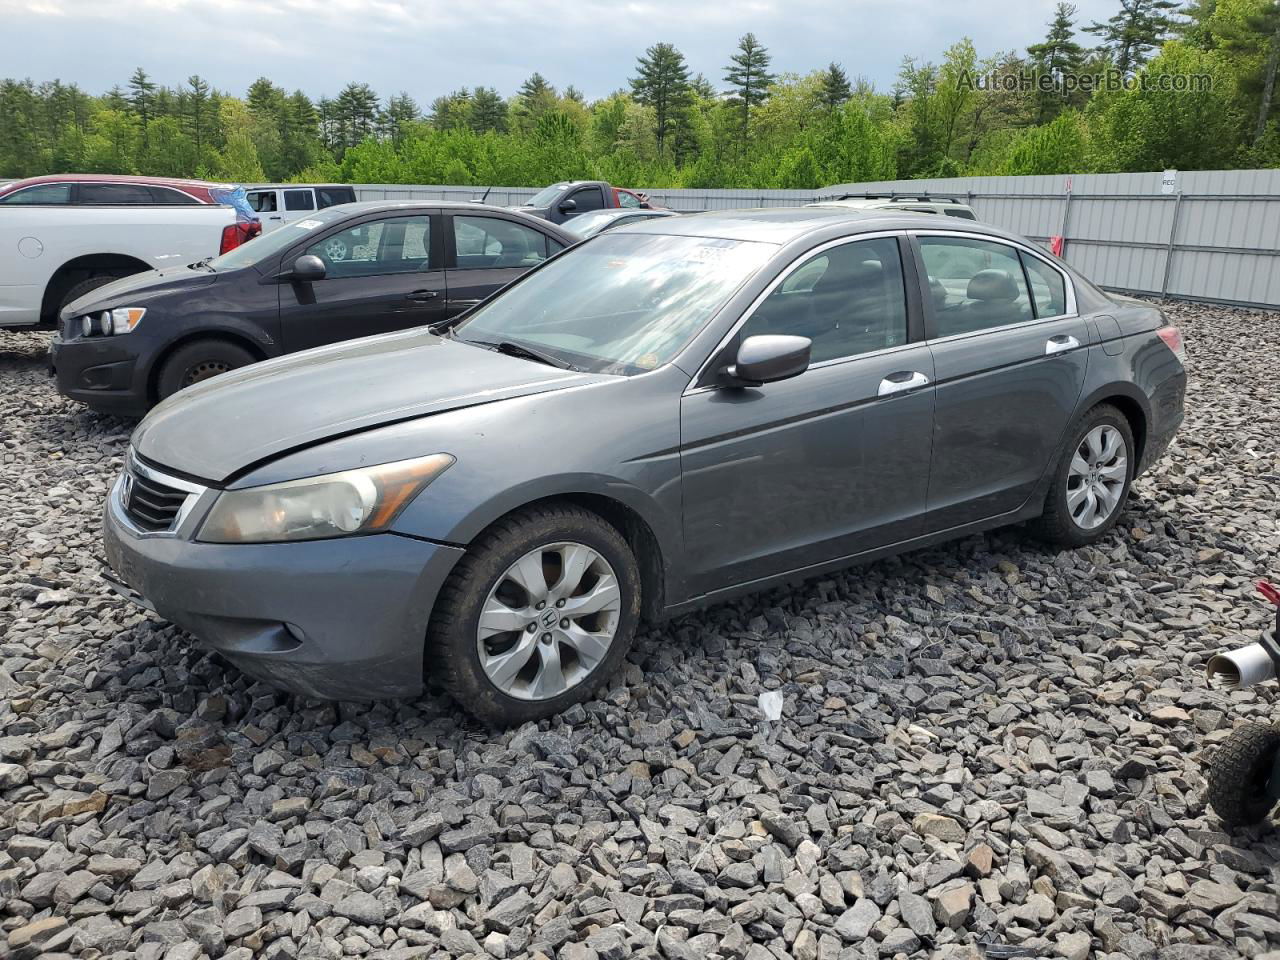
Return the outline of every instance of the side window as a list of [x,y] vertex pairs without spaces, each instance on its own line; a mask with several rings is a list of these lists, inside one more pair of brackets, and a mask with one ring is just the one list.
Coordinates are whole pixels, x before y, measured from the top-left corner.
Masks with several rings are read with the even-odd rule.
[[604,208],[604,202],[600,188],[594,186],[580,189],[572,194],[570,198],[574,200],[576,204],[575,215]]
[[102,205],[141,204],[150,204],[154,202],[149,187],[142,185],[119,183],[80,183],[78,190],[78,202],[82,204]]
[[513,268],[531,267],[546,259],[548,246],[545,235],[522,224],[494,217],[453,216],[453,224],[457,269]]
[[251,191],[247,193],[247,197],[250,207],[256,212],[260,213],[277,211],[277,200],[275,191]]
[[977,239],[927,236],[918,238],[930,286],[936,338],[975,332],[1028,320],[1033,316],[1018,251],[1003,244]]
[[356,198],[353,189],[348,187],[324,187],[316,189],[319,209],[342,204],[355,202]]
[[1061,273],[1041,260],[1020,251],[1021,258],[1031,285],[1031,293],[1037,317],[1052,317],[1066,314],[1066,297],[1065,282]]
[[318,256],[325,262],[328,278],[348,278],[412,272],[427,269],[430,245],[430,219],[426,216],[392,218],[363,223],[332,234],[307,248],[304,253]]
[[67,184],[38,184],[14,192],[0,199],[0,203],[15,204],[69,204],[71,197],[71,186]]
[[741,330],[741,337],[766,334],[784,334],[808,337],[812,342],[812,362],[849,357],[906,343],[908,334],[904,279],[896,237],[848,242],[808,259],[762,302]]
[[284,195],[285,207],[286,211],[309,211],[315,209],[312,191],[308,189],[292,189],[283,191]]
[[640,209],[641,205],[639,199],[633,194],[627,191],[617,190],[616,194],[620,207],[629,208]]
[[200,203],[194,197],[179,190],[160,186],[150,186],[149,190],[152,196],[152,203],[170,205],[193,204]]

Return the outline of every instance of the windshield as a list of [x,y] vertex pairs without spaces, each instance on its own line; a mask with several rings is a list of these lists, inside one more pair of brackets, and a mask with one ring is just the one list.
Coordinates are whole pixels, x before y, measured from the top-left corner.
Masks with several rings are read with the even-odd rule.
[[522,206],[542,207],[549,206],[552,202],[568,185],[568,183],[557,183],[549,186],[540,191],[531,198],[523,202]]
[[650,234],[606,233],[549,262],[480,307],[455,328],[458,339],[487,344],[506,342],[533,347],[576,367],[596,372],[630,375],[646,372],[667,363],[678,353],[748,277],[765,264],[778,248],[770,243]]
[[306,219],[296,221],[257,237],[210,261],[209,266],[217,270],[231,270],[256,265],[278,254],[292,245],[345,215],[343,211],[335,209],[310,214]]
[[590,212],[581,214],[561,225],[563,229],[581,238],[587,238],[601,231],[612,221],[620,216],[635,216],[634,212],[620,213],[612,210],[608,211]]

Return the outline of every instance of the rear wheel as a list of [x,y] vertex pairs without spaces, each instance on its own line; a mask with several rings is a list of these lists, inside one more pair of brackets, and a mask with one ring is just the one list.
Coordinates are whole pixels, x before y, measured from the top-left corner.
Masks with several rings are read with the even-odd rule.
[[178,348],[164,361],[157,379],[157,396],[162,400],[187,387],[220,374],[254,362],[256,358],[247,349],[228,341],[216,339],[204,339],[188,343]]
[[1267,793],[1267,784],[1280,753],[1280,727],[1257,724],[1250,724],[1239,728],[1216,750],[1209,762],[1207,774],[1208,786],[1207,803],[1227,826],[1246,826],[1262,822],[1275,805],[1277,799]]
[[551,716],[590,697],[620,665],[632,641],[640,610],[640,576],[634,555],[618,531],[596,515],[576,507],[554,505],[524,509],[498,522],[485,532],[456,566],[437,601],[426,641],[426,673],[435,676],[462,707],[492,726],[510,726]]
[[1135,446],[1131,428],[1125,416],[1110,404],[1100,404],[1085,413],[1074,425],[1056,467],[1039,526],[1040,533],[1051,542],[1071,547],[1078,547],[1096,542],[1108,533],[1118,520],[1126,500],[1136,465]]

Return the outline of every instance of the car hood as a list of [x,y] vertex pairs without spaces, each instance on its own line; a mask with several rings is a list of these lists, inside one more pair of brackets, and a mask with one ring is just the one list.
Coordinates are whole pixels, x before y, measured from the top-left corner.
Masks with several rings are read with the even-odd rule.
[[178,291],[194,289],[212,284],[219,278],[218,274],[205,269],[192,269],[186,266],[176,266],[158,270],[146,271],[128,276],[99,287],[68,305],[62,312],[63,317],[76,316],[124,306],[146,306],[152,298]]
[[363,430],[471,406],[612,379],[609,375],[576,373],[432,335],[423,329],[336,344],[245,367],[183,390],[156,407],[137,428],[132,439],[134,450],[144,459],[187,475],[217,483],[280,455]]

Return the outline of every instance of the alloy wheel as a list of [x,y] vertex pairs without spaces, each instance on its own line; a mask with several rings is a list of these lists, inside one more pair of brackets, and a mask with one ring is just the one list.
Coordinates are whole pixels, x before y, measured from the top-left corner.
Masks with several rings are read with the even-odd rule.
[[520,700],[546,700],[557,696],[581,683],[606,658],[618,629],[622,600],[617,576],[607,560],[595,549],[577,542],[558,542],[533,549],[510,566],[489,592],[478,619],[477,646],[480,663],[488,679],[504,694]]
[[1108,424],[1100,424],[1086,433],[1073,455],[1068,472],[1066,498],[1068,511],[1074,523],[1083,530],[1095,529],[1107,521],[1119,506],[1128,476],[1126,443],[1119,430]]

